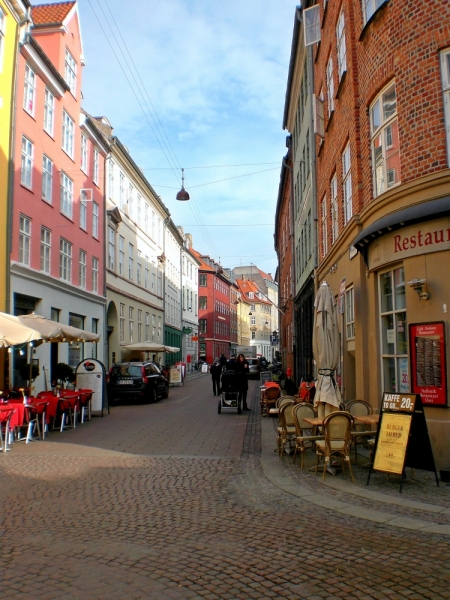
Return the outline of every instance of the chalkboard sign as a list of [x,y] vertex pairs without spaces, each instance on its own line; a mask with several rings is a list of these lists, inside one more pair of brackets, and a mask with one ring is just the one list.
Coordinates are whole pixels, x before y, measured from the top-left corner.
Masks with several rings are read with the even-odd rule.
[[369,470],[367,485],[369,484],[372,470],[401,475],[400,493],[402,489],[405,467],[416,468],[421,470],[434,471],[437,485],[439,484],[421,398],[419,394],[406,394],[384,393],[380,413],[380,423],[376,436],[373,460]]
[[272,381],[272,375],[271,371],[261,371],[260,375],[261,385],[265,385],[263,384],[270,381]]

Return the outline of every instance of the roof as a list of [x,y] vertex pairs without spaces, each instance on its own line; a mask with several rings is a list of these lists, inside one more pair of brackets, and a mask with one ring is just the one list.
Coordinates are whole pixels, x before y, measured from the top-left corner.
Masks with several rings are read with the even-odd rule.
[[[266,299],[262,299],[258,297],[258,294],[262,294],[262,293],[255,281],[251,280],[236,279],[236,283],[243,297],[244,298],[254,304],[261,303],[270,305],[272,303]],[[254,294],[254,298],[249,298],[247,294],[251,292],[255,293]]]
[[76,3],[74,0],[70,2],[64,2],[49,4],[36,5],[31,8],[32,19],[35,26],[48,25],[58,25],[62,24]]
[[264,280],[265,279],[266,279],[270,281],[273,281],[273,279],[271,275],[266,273],[260,269],[258,268],[259,273],[260,273]]
[[204,271],[206,271],[214,273],[216,272],[214,268],[213,268],[209,265],[202,259],[202,255],[194,249],[192,248],[191,247],[190,251],[200,263],[199,270]]

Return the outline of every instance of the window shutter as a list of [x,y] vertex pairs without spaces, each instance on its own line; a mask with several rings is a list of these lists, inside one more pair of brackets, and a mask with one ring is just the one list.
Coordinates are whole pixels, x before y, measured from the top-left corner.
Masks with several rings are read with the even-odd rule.
[[318,134],[323,140],[325,136],[324,119],[324,102],[314,94],[313,95],[314,122],[314,133]]
[[311,45],[320,41],[321,37],[320,30],[320,9],[319,5],[315,5],[303,11],[303,20],[304,30],[305,46]]

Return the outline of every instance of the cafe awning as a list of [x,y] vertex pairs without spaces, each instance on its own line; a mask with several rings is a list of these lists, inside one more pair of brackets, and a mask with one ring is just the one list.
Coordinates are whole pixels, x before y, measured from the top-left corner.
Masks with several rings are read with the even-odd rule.
[[94,343],[100,341],[100,335],[54,321],[33,313],[27,315],[15,316],[4,313],[1,313],[6,319],[12,322],[19,322],[19,324],[35,331],[38,336],[36,339],[41,339],[50,342],[69,342],[73,341],[92,342]]
[[39,332],[22,324],[17,317],[0,312],[0,347],[5,347],[25,344],[34,341],[43,339]]
[[174,347],[169,346],[148,341],[144,342],[140,342],[131,344],[123,345],[122,347],[127,350],[132,350],[146,352],[158,352],[175,353],[180,351],[180,348]]

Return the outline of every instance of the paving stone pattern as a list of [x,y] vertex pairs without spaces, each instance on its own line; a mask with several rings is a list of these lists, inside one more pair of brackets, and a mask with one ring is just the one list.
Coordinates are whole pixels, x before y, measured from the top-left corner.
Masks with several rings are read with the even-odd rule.
[[[381,525],[325,509],[287,493],[269,481],[261,467],[261,421],[258,411],[257,382],[251,385],[253,411],[239,416],[234,410],[217,414],[217,398],[213,397],[209,375],[190,379],[184,387],[172,388],[169,399],[152,405],[113,408],[111,414],[64,433],[52,432],[47,441],[16,445],[11,452],[0,456],[0,497],[2,518],[0,525],[0,594],[1,598],[113,600],[118,599],[218,599],[437,598],[450,598],[449,537]],[[280,472],[294,479],[303,475],[285,459],[280,462]],[[310,478],[326,495],[337,492],[321,484],[319,476]]]

